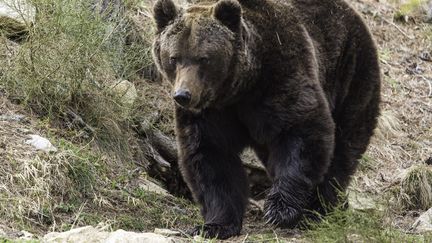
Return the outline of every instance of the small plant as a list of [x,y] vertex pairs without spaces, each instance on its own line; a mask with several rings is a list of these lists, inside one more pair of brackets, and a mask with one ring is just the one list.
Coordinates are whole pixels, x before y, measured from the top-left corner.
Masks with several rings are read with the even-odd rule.
[[359,168],[357,168],[361,171],[367,171],[376,169],[376,166],[377,162],[371,157],[366,154],[365,154],[360,158],[359,163]]
[[419,165],[411,169],[402,181],[401,184],[398,197],[398,200],[402,208],[412,210],[426,210],[432,207],[432,167],[427,165]]

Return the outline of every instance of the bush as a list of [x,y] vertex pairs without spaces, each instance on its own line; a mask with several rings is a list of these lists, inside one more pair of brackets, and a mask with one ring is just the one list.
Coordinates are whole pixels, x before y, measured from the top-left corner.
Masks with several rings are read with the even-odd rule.
[[[129,105],[122,102],[121,96],[115,91],[117,84],[126,79],[134,79],[138,73],[152,65],[150,47],[153,27],[152,22],[137,13],[136,8],[146,9],[144,5],[140,7],[136,1],[125,1],[123,6],[116,4],[98,5],[86,0],[32,0],[37,12],[35,23],[30,28],[27,38],[18,49],[17,54],[0,61],[0,81],[9,98],[29,106],[37,114],[48,117],[65,128],[83,128],[99,141],[117,151],[127,152],[127,136],[132,118]],[[132,32],[142,25],[146,31],[139,34]],[[139,24],[137,16],[141,16]],[[141,98],[139,102],[147,102]],[[2,46],[8,43],[4,40]]]

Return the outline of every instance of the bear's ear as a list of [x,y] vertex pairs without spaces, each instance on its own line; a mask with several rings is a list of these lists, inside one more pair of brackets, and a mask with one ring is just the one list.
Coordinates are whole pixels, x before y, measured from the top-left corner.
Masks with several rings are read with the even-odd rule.
[[174,20],[177,16],[177,8],[173,1],[171,0],[158,0],[155,4],[153,8],[153,13],[155,21],[157,26],[158,32],[162,31],[169,23],[170,21]]
[[215,5],[214,10],[214,17],[225,25],[231,30],[235,32],[239,31],[241,20],[241,7],[238,1],[236,0],[221,0]]

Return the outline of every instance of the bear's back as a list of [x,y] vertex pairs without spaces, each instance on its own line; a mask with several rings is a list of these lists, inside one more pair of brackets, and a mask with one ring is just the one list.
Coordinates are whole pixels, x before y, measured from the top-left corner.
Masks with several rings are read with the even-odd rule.
[[[376,48],[370,32],[360,16],[345,0],[240,0],[244,13],[245,19],[253,24],[264,39],[263,49],[272,50],[270,58],[274,58],[280,52],[290,52],[286,49],[293,48],[295,42],[301,43],[305,41],[297,34],[304,27],[312,40],[317,59],[319,71],[319,78],[332,110],[334,110],[338,104],[342,103],[351,85],[352,78],[350,74],[361,63],[375,65]],[[365,83],[358,87],[367,89],[367,85],[376,85]],[[280,45],[280,49],[274,48]]]

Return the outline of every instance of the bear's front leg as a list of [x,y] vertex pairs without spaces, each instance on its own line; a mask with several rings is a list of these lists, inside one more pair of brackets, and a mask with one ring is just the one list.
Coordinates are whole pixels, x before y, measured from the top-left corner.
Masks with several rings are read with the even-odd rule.
[[192,229],[188,233],[192,235],[202,235],[208,238],[214,238],[225,239],[239,234],[242,227],[242,221],[248,197],[248,186],[246,174],[238,155],[240,148],[241,141],[239,139],[243,136],[240,128],[236,128],[235,121],[228,120],[215,113],[199,115],[195,116],[186,114],[182,112],[177,112],[177,136],[179,147],[179,164],[184,178],[192,192],[195,199],[201,206],[205,223]]
[[309,205],[314,190],[318,183],[322,181],[324,175],[330,163],[334,145],[333,127],[313,124],[304,124],[306,129],[297,128],[291,133],[281,135],[270,146],[267,164],[268,171],[273,180],[273,184],[270,190],[265,203],[265,218],[268,223],[281,227],[294,228],[302,218],[304,211]]

